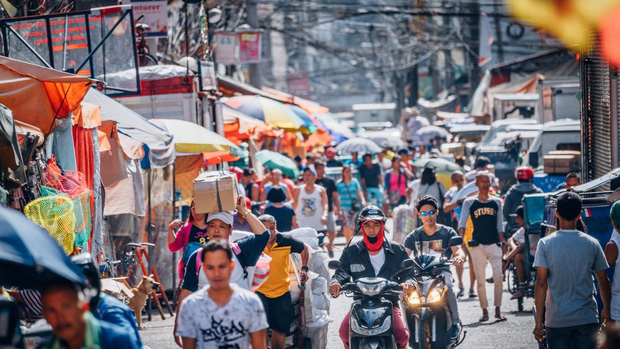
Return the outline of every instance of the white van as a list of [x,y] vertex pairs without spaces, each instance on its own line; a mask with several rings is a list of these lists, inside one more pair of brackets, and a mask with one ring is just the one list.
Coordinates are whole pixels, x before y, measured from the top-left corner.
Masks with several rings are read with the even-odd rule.
[[524,165],[529,166],[535,169],[543,166],[542,158],[551,151],[560,150],[568,150],[581,151],[581,143],[580,120],[568,119],[562,119],[555,121],[545,123],[542,129],[531,145],[524,160]]

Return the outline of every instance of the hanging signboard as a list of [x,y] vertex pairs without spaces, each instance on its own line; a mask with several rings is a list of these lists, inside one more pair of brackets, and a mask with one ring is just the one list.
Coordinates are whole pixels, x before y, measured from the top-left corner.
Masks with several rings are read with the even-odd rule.
[[239,33],[239,61],[242,63],[257,63],[261,61],[262,55],[262,37],[260,32],[245,32],[243,33]]
[[238,52],[238,34],[236,33],[219,32],[215,34],[214,47],[215,54],[216,58],[216,62],[225,65],[232,65],[237,64]]
[[134,18],[137,19],[143,16],[138,22],[146,24],[150,27],[149,28],[146,33],[146,37],[167,37],[167,0],[131,0]]
[[205,61],[199,61],[200,85],[200,91],[206,91],[217,90],[218,86],[217,85],[217,79],[213,62]]

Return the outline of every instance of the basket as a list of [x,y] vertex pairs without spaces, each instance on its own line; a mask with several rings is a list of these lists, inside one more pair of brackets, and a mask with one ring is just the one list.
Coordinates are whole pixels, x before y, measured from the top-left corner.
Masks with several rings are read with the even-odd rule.
[[73,200],[69,197],[64,195],[52,195],[34,200],[24,207],[24,213],[29,219],[45,228],[48,232],[58,243],[68,255],[72,253],[74,248],[76,219],[75,216]]

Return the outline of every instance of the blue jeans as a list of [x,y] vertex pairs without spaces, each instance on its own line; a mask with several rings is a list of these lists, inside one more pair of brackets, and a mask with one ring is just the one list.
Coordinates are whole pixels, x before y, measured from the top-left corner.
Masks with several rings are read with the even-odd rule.
[[548,346],[549,349],[595,349],[597,346],[597,334],[598,324],[595,323],[589,324],[558,328],[547,327],[546,331]]
[[367,195],[368,193],[366,200],[368,205],[372,204],[375,205],[379,207],[382,207],[383,201],[383,190],[377,187],[373,188],[369,187],[365,190],[367,190]]

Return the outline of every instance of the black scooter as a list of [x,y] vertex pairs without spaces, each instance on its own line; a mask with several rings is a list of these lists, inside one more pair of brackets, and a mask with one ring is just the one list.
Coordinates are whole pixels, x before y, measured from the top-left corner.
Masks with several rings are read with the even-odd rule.
[[[402,289],[399,283],[378,277],[365,277],[346,284],[341,287],[341,293],[349,297],[353,297],[354,301],[351,307],[350,316],[349,347],[353,349],[373,349],[377,348],[396,349],[396,345],[393,333],[393,318],[392,308],[399,305],[394,303],[389,299],[401,296]],[[414,262],[408,259],[402,262],[401,269],[390,278],[398,281],[398,275],[414,267]],[[334,270],[339,269],[343,264],[339,261],[330,261],[328,267]]]
[[[414,278],[415,290],[407,296],[407,300],[404,305],[406,322],[410,335],[409,345],[414,349],[441,348],[453,348],[461,344],[467,334],[461,330],[455,339],[450,339],[450,329],[452,325],[452,318],[447,299],[448,288],[445,283],[444,276],[440,274],[445,270],[449,270],[450,262],[440,253],[432,252],[421,243],[417,253],[413,258],[415,274]],[[449,243],[450,247],[462,244],[462,237],[452,237]]]

